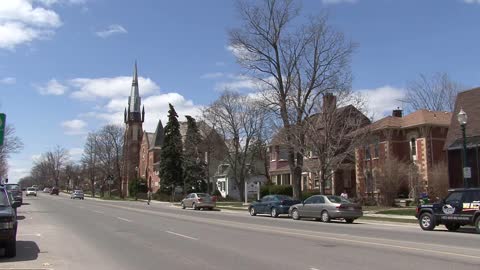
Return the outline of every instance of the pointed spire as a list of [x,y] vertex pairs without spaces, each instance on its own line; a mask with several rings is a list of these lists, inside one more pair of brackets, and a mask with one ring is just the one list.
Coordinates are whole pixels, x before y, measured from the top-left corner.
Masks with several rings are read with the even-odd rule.
[[154,140],[154,146],[156,147],[160,147],[163,145],[164,137],[164,131],[163,126],[161,120],[159,120],[155,133]]
[[140,107],[141,99],[139,95],[138,76],[137,63],[135,60],[134,69],[134,70],[132,82],[131,93],[129,99],[129,112],[135,112],[140,113]]

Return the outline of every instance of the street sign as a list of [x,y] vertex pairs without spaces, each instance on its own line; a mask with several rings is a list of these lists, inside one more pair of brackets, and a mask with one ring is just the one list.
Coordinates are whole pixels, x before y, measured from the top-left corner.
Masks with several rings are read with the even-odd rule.
[[463,171],[464,178],[471,178],[471,167],[465,167],[464,166]]
[[5,130],[6,122],[6,114],[2,113],[0,113],[0,145],[1,147],[4,143]]

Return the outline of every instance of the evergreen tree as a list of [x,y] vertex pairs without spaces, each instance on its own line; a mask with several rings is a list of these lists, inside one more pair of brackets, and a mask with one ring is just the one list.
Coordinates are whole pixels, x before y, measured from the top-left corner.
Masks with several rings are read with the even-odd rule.
[[169,103],[168,122],[164,130],[164,140],[160,155],[160,168],[159,173],[163,190],[173,191],[175,187],[183,185],[183,171],[182,160],[183,162],[182,153],[183,148],[182,145],[182,140],[179,128],[178,116],[173,106]]
[[185,189],[185,193],[193,189],[197,192],[205,192],[206,186],[205,180],[206,170],[206,165],[201,152],[199,151],[198,146],[201,144],[202,140],[196,121],[192,116],[186,116],[187,120],[187,128],[184,151],[184,171]]

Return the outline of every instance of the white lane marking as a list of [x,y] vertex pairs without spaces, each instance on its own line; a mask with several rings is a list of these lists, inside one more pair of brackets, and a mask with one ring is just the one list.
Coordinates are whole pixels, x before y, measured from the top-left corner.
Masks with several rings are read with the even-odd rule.
[[41,237],[41,234],[40,233],[36,233],[34,234],[17,234],[17,236],[36,236]]
[[320,270],[317,268],[312,267],[310,268],[308,269],[310,270]]
[[167,233],[178,236],[193,240],[198,240],[198,238],[196,238],[192,237],[177,233],[169,231],[164,231]]
[[104,214],[104,212],[95,210],[92,210],[93,212],[101,214]]
[[117,219],[128,222],[132,222],[132,220],[127,219],[119,217],[117,217]]

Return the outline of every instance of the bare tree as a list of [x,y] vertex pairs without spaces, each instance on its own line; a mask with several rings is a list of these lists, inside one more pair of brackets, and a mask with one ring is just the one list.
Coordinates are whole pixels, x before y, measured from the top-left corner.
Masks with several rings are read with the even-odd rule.
[[41,162],[42,166],[46,166],[50,177],[54,180],[55,186],[59,186],[61,172],[70,159],[69,152],[64,148],[60,146],[56,146],[53,150],[47,152],[42,155]]
[[[97,143],[98,149],[97,155],[100,165],[100,171],[102,175],[100,179],[102,182],[102,186],[105,187],[107,178],[112,177],[120,193],[121,189],[122,177],[121,173],[123,164],[122,165],[123,149],[124,130],[122,127],[115,125],[106,125],[98,132],[97,137]],[[105,190],[101,189],[102,193]]]
[[[323,102],[318,104],[320,112],[307,119],[303,125],[305,129],[307,150],[311,151],[310,155],[311,164],[313,168],[308,168],[312,171],[320,178],[320,190],[321,194],[325,194],[326,184],[340,167],[343,164],[347,163],[354,164],[355,157],[354,155],[355,149],[364,143],[368,135],[368,128],[365,127],[370,123],[369,118],[362,113],[365,102],[363,98],[348,90],[348,91],[337,92],[335,96],[330,93],[326,94]],[[337,103],[342,106],[337,108]]]
[[429,173],[429,181],[428,185],[429,189],[429,194],[430,198],[436,199],[445,198],[448,193],[449,184],[448,173],[448,167],[445,161],[441,163],[435,164],[432,168]]
[[4,144],[0,146],[0,176],[5,176],[8,172],[8,159],[10,155],[18,152],[23,149],[23,145],[22,141],[19,137],[15,135],[15,129],[13,125],[8,125],[5,127],[4,140]]
[[409,169],[409,165],[402,161],[395,158],[388,158],[384,160],[383,159],[381,169],[375,174],[375,180],[378,184],[378,186],[381,196],[380,202],[385,206],[393,206],[395,200],[402,186],[408,186]]
[[326,17],[306,17],[307,24],[296,25],[295,19],[299,16],[300,10],[293,0],[266,0],[261,2],[253,1],[238,1],[239,13],[243,21],[242,28],[230,31],[230,45],[240,64],[259,82],[266,101],[272,110],[277,113],[282,122],[282,126],[285,130],[288,149],[288,159],[290,170],[293,176],[293,189],[295,198],[300,198],[301,192],[301,178],[305,148],[305,136],[303,127],[304,120],[310,116],[314,110],[314,103],[322,93],[351,87],[351,79],[349,67],[350,56],[354,46],[345,40],[344,36],[328,25]]
[[84,150],[81,161],[86,172],[86,174],[90,182],[92,197],[95,197],[95,184],[94,186],[96,175],[97,177],[99,163],[98,158],[99,151],[98,140],[98,134],[94,132],[88,134],[84,147]]
[[244,191],[245,180],[248,175],[248,170],[253,161],[253,156],[251,153],[253,145],[258,138],[262,126],[263,120],[262,115],[258,106],[248,97],[235,92],[225,91],[214,103],[205,110],[204,115],[205,119],[214,126],[227,144],[228,150],[226,154],[226,159],[230,167],[231,176],[234,180],[237,187],[238,187],[241,199],[244,200],[245,196]]
[[411,110],[427,109],[434,111],[453,111],[457,93],[462,89],[461,85],[451,80],[447,73],[436,73],[430,76],[422,74],[415,80],[408,83],[406,95],[404,100],[409,106]]

